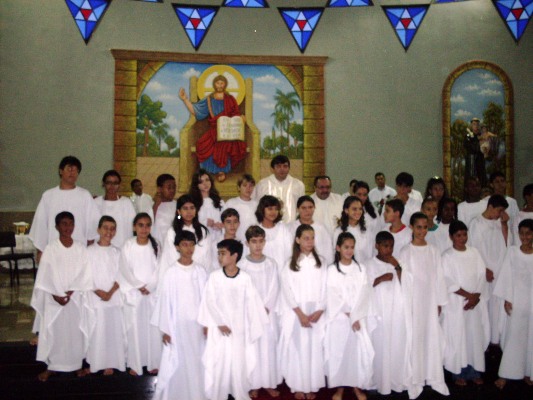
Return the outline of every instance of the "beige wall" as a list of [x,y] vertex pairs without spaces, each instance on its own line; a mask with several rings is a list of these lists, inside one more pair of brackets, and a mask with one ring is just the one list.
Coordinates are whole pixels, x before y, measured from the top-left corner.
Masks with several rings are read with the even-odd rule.
[[[381,170],[392,180],[397,171],[406,170],[414,174],[416,187],[422,191],[427,177],[442,173],[441,90],[447,75],[459,65],[476,58],[499,64],[513,81],[515,97],[515,191],[533,180],[533,112],[533,28],[529,26],[519,45],[515,43],[489,0],[468,1],[457,4],[432,5],[408,53],[403,50],[379,5],[399,3],[375,0],[376,7],[336,10],[326,10],[304,55],[327,56],[326,75],[327,172],[332,176],[337,191],[344,192],[350,178],[356,177],[372,182],[374,171]],[[84,164],[79,183],[94,193],[100,193],[99,181],[103,172],[112,167],[114,61],[109,49],[128,49],[193,52],[168,0],[163,5],[121,0],[114,0],[87,47],[83,41],[63,1],[1,0],[0,6],[0,211],[33,210],[44,190],[57,184],[56,168],[61,157],[67,154],[77,155]],[[277,10],[276,6],[323,5],[325,1],[271,1],[269,10],[237,10],[221,8],[199,52],[203,53],[300,55]],[[204,1],[197,3],[219,5],[220,1]]]

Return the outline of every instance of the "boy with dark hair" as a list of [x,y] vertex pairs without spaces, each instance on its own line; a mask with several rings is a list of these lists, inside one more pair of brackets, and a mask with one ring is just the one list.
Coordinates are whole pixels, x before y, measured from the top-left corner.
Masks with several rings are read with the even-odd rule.
[[214,271],[210,274],[204,293],[200,307],[198,322],[208,328],[206,349],[203,358],[205,373],[205,392],[208,399],[215,400],[225,400],[230,394],[237,399],[247,399],[252,388],[249,378],[257,367],[257,341],[263,335],[268,319],[262,300],[249,275],[238,267],[237,263],[242,256],[243,246],[239,241],[232,239],[225,239],[217,244],[219,262],[222,268]]
[[410,196],[414,182],[414,179],[412,175],[406,172],[402,172],[397,175],[395,182],[396,182],[396,191],[397,193],[396,198],[401,200],[405,208],[402,217],[402,221],[405,225],[409,225],[410,218],[413,213],[420,211],[421,205],[422,200]]
[[524,206],[520,210],[516,216],[512,221],[512,241],[514,245],[519,245],[521,242],[519,238],[519,231],[518,227],[521,221],[528,219],[533,219],[533,183],[528,183],[530,184],[525,185],[522,191],[522,194],[524,202]]
[[152,231],[152,235],[161,243],[164,243],[167,231],[171,227],[173,222],[177,215],[175,195],[176,193],[176,179],[171,175],[166,173],[158,176],[156,181],[157,187],[157,192],[154,201],[153,210],[154,222]]
[[390,233],[393,235],[395,244],[394,249],[394,256],[398,256],[401,249],[411,241],[412,230],[402,222],[402,216],[404,212],[404,203],[399,199],[390,199],[385,206],[385,210],[383,214],[384,222],[390,224],[389,229]]
[[472,219],[480,215],[485,210],[486,204],[481,199],[481,185],[479,179],[474,176],[466,178],[464,192],[465,192],[464,201],[458,204],[458,214],[457,219],[464,222],[468,227]]
[[517,203],[515,199],[506,195],[507,188],[507,184],[505,175],[501,171],[497,171],[490,174],[489,179],[489,184],[492,189],[493,194],[499,194],[505,197],[508,203],[508,207],[505,212],[509,215],[509,219],[513,220],[518,213],[519,209]]
[[[228,208],[221,213],[221,222],[224,228],[220,231],[214,231],[211,233],[212,237],[212,244],[217,243],[225,239],[233,239],[237,240],[237,232],[239,228],[240,224],[240,215],[236,210],[232,208]],[[208,273],[219,268],[218,262],[214,261],[208,268]],[[217,260],[218,251],[216,247],[212,246],[212,260]]]
[[133,192],[130,198],[134,205],[136,213],[144,212],[153,214],[153,210],[154,202],[152,198],[149,194],[143,192],[143,185],[141,180],[137,179],[133,179],[131,182],[131,188]]

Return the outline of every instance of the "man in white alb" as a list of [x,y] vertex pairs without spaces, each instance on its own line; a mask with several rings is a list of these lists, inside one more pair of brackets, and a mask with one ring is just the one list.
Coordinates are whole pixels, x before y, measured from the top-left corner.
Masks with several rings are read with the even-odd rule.
[[331,189],[332,185],[330,176],[315,176],[314,183],[315,192],[311,196],[315,203],[315,211],[313,217],[314,220],[323,224],[326,228],[329,234],[333,236],[333,232],[337,226],[338,218],[339,220],[343,207],[343,200],[341,195],[335,193],[331,193]]
[[396,190],[386,184],[385,175],[381,172],[377,172],[375,175],[375,182],[377,186],[370,191],[368,195],[371,202],[375,209],[381,214],[383,210],[385,202],[389,199],[393,199],[396,195]]

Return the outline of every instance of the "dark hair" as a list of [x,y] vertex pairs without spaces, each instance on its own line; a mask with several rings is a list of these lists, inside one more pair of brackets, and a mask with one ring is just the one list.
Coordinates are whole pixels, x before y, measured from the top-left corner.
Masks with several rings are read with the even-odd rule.
[[382,176],[385,177],[384,173],[380,172],[376,172],[374,178],[375,176],[375,180],[378,176]]
[[108,215],[103,215],[100,219],[98,223],[98,228],[101,228],[104,222],[110,222],[115,224],[115,226],[117,225],[116,220],[112,217]]
[[443,198],[448,197],[448,193],[444,179],[438,176],[434,176],[428,180],[424,197],[426,198],[431,196],[430,191],[434,185],[442,185],[444,190]]
[[119,179],[119,183],[121,183],[121,179],[122,181],[120,174],[115,170],[109,170],[105,172],[102,178],[102,183],[105,184],[106,179],[111,176],[117,177]]
[[[342,210],[340,218],[338,222],[338,226],[340,227],[343,232],[347,231],[349,224],[349,217],[345,210],[350,207],[352,203],[357,202],[361,203],[361,206],[363,206],[363,203],[359,197],[355,196],[348,196],[344,201]],[[361,231],[364,232],[366,231],[366,225],[364,216],[363,212],[358,223]]]
[[399,186],[407,186],[412,187],[414,183],[414,179],[412,175],[406,172],[400,172],[396,177],[395,183]]
[[509,205],[507,201],[503,195],[495,194],[489,198],[487,205],[495,208],[498,207],[502,207],[505,209],[507,209]]
[[375,240],[376,244],[380,244],[388,241],[392,241],[394,244],[395,238],[394,240],[394,235],[388,231],[381,231],[376,234],[376,238]]
[[189,195],[191,195],[195,202],[197,208],[199,211],[203,204],[203,197],[201,192],[198,186],[200,183],[200,179],[205,175],[207,175],[210,181],[211,185],[209,192],[209,197],[212,199],[214,207],[220,210],[222,208],[221,203],[221,198],[218,191],[215,187],[215,183],[213,177],[207,171],[203,169],[199,169],[192,177],[189,191]]
[[258,237],[262,237],[264,238],[266,237],[266,233],[264,229],[257,225],[253,225],[249,227],[248,228],[245,233],[245,237],[248,243],[252,238]]
[[519,223],[518,227],[519,231],[521,228],[527,228],[533,231],[533,219],[528,218],[523,220]]
[[69,155],[69,156],[64,157],[60,162],[59,166],[59,170],[63,170],[67,165],[69,165],[77,167],[78,171],[78,173],[81,173],[82,169],[82,165],[80,160],[77,157]]
[[532,195],[533,193],[533,183],[532,183],[525,185],[523,189],[522,194],[525,201],[526,196]]
[[[349,232],[344,232],[340,233],[337,239],[336,246],[342,246],[343,243],[347,240],[353,240],[355,245],[356,240],[354,236]],[[344,274],[340,268],[339,264],[341,259],[340,252],[336,250],[335,251],[335,255],[334,262],[339,273]],[[361,267],[355,258],[355,254],[353,255],[352,256],[352,260],[358,264],[359,268]]]
[[452,198],[448,197],[443,197],[439,203],[438,208],[437,219],[438,223],[442,221],[442,215],[444,207],[446,204],[453,203],[454,205],[454,219],[457,219],[458,210],[458,206],[456,200]]
[[402,217],[405,209],[405,207],[403,203],[400,199],[394,198],[396,199],[391,199],[387,201],[385,205],[389,207],[395,212],[399,212],[400,216],[401,217]]
[[423,219],[427,220],[428,218],[424,213],[420,212],[416,212],[411,215],[409,223],[411,224],[409,225],[414,225],[418,219]]
[[434,198],[432,196],[428,196],[424,198],[422,203],[421,206],[422,207],[426,204],[432,202],[439,204],[439,201],[438,201]]
[[[295,238],[293,243],[293,247],[292,254],[290,262],[290,270],[297,272],[300,268],[297,263],[301,253],[300,245],[296,242],[296,238],[300,239],[304,231],[313,231],[314,233],[314,228],[310,225],[306,224],[302,224],[298,226],[295,234]],[[312,253],[315,259],[316,267],[319,268],[323,265],[314,247]]]
[[62,219],[67,219],[71,220],[75,222],[75,219],[73,214],[67,211],[62,211],[55,216],[55,225],[58,226]]
[[[296,206],[297,210],[304,202],[309,202],[313,204],[313,206],[315,206],[315,202],[313,198],[311,196],[305,195],[304,196],[300,196],[297,201]],[[299,214],[297,218],[299,219]]]
[[264,219],[264,212],[265,208],[273,206],[277,206],[279,211],[277,219],[273,223],[277,223],[282,220],[282,207],[281,203],[279,199],[273,196],[269,195],[264,195],[259,201],[255,214],[258,222],[262,223]]
[[254,186],[256,183],[256,182],[253,176],[249,174],[244,174],[238,179],[237,184],[238,188],[239,187],[245,182],[249,182],[253,184]]
[[[192,197],[188,194],[184,194],[177,199],[176,206],[177,211],[181,209],[186,203],[190,203],[194,205],[196,209],[195,215],[192,221],[192,225],[198,242],[200,242],[208,233],[207,227],[200,223],[198,217],[198,209]],[[184,219],[179,216],[174,219],[173,224],[173,228],[177,235],[183,231]]]
[[286,164],[288,164],[290,168],[290,161],[288,157],[284,155],[281,154],[276,156],[271,160],[271,164],[270,165],[272,169],[276,166],[275,165],[288,163]]
[[156,180],[156,186],[158,187],[162,187],[166,181],[171,181],[169,180],[175,181],[175,178],[171,175],[167,173],[165,173],[160,175],[159,175]]
[[243,245],[240,241],[233,239],[225,239],[217,243],[217,249],[227,249],[230,253],[230,255],[237,253],[237,262],[241,259],[243,251]]
[[221,213],[221,221],[224,222],[226,218],[234,216],[235,217],[240,221],[240,216],[237,210],[233,208],[228,208]]
[[504,179],[505,181],[505,175],[500,171],[494,171],[496,172],[492,172],[489,177],[489,182],[492,183],[493,183],[496,178],[500,177]]
[[468,233],[468,229],[465,223],[459,220],[455,220],[451,222],[449,228],[449,235],[451,236],[455,234],[456,232],[461,231],[467,231]]
[[132,190],[133,190],[133,189],[136,183],[137,184],[138,182],[143,183],[138,179],[137,178],[133,179],[130,183],[130,186]]
[[314,184],[313,182],[314,187],[316,187],[318,180],[325,179],[329,180],[331,183],[331,180],[329,176],[323,175],[319,175],[321,176],[316,176],[314,179]]
[[370,215],[373,219],[377,218],[377,216],[374,208],[368,196],[369,191],[370,193],[370,188],[367,182],[363,181],[356,181],[355,186],[356,184],[355,190],[354,192],[358,190],[359,188],[363,188],[367,190],[367,198],[363,205],[365,212]]
[[[145,218],[149,219],[150,223],[152,223],[152,219],[149,214],[145,212],[141,212],[136,215],[133,221],[133,225],[135,226],[138,221]],[[157,242],[150,233],[148,236],[148,238],[150,242],[156,256],[157,258],[158,252],[158,247],[159,247]],[[136,236],[136,233],[134,233],[134,236]]]
[[191,232],[186,230],[182,230],[179,234],[176,234],[174,241],[175,246],[179,245],[182,241],[186,241],[193,242],[196,244],[196,238],[195,234]]

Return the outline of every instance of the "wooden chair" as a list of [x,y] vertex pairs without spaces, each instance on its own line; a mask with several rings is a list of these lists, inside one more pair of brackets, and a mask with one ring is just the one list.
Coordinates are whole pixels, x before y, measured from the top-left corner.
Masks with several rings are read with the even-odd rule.
[[[0,254],[0,261],[5,261],[9,263],[10,281],[11,286],[13,286],[14,276],[16,276],[17,286],[20,282],[19,275],[18,261],[24,259],[31,259],[33,264],[33,269],[34,281],[36,277],[36,267],[35,256],[33,252],[27,252],[23,253],[19,252],[15,252],[16,244],[16,240],[14,232],[7,231],[9,232],[0,232],[0,248],[10,248],[10,253],[4,254]],[[14,270],[13,268],[12,261],[14,264]]]

